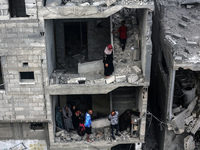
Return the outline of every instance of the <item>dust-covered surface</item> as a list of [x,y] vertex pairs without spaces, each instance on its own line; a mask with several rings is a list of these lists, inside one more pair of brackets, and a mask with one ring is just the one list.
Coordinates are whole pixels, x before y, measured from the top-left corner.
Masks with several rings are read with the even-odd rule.
[[198,63],[200,62],[200,52],[199,54],[200,46],[200,18],[199,13],[200,15],[200,5],[196,3],[193,3],[189,5],[181,5],[181,2],[178,6],[178,3],[171,7],[166,5],[164,9],[165,11],[162,22],[163,27],[164,25],[165,34],[165,38],[167,46],[171,49],[172,55],[174,59],[176,64],[187,63],[191,64]]

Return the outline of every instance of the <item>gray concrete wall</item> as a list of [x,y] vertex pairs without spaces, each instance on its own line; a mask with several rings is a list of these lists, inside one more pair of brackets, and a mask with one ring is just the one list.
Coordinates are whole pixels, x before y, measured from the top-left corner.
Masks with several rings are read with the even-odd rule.
[[151,59],[152,48],[151,37],[151,31],[152,21],[151,16],[152,18],[152,12],[147,9],[140,9],[136,10],[138,11],[139,29],[139,33],[141,56],[141,64],[143,72],[143,76],[145,77],[145,81],[148,82],[150,81],[150,77]]
[[46,47],[47,63],[48,75],[50,76],[52,72],[53,72],[56,67],[56,60],[55,45],[54,29],[54,25],[53,20],[46,20],[45,23],[45,39]]
[[18,140],[23,139],[31,139],[46,140],[47,142],[48,136],[47,127],[47,123],[43,123],[43,125],[44,129],[36,130],[35,131],[30,129],[31,124],[29,123],[1,123],[0,126],[0,139],[3,140],[9,140],[14,139]]

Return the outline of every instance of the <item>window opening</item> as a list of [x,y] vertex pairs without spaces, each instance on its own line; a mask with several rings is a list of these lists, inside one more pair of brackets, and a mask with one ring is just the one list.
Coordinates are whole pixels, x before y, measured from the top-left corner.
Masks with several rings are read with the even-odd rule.
[[9,10],[12,18],[13,17],[28,17],[28,15],[26,13],[25,0],[9,0]]
[[34,82],[34,72],[20,72],[20,82]]

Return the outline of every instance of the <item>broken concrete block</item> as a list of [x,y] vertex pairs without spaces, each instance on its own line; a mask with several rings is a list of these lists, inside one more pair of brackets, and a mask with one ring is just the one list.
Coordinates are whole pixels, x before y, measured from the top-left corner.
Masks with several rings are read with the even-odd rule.
[[184,120],[186,125],[188,125],[192,120],[193,122],[193,116],[190,116]]
[[110,77],[106,79],[106,83],[109,84],[115,82],[115,76],[113,75],[114,76],[110,76]]
[[179,26],[183,28],[187,28],[187,24],[183,22],[179,22]]
[[92,128],[101,128],[110,126],[110,122],[107,117],[105,118],[97,119],[92,121]]
[[57,137],[61,136],[61,134],[64,134],[64,130],[62,130],[60,131],[55,133],[56,138]]
[[177,43],[170,35],[166,35],[165,38],[168,45],[172,48],[176,48],[177,47]]
[[93,81],[95,82],[93,83],[98,84],[105,84],[105,79],[98,79]]
[[182,58],[183,60],[182,56],[175,56],[174,59],[177,63],[178,60],[178,62],[182,62]]
[[194,127],[192,128],[191,133],[193,133],[195,136],[195,134],[198,130],[200,127],[200,118],[198,118],[197,122],[196,122]]
[[175,108],[172,110],[173,114],[179,113],[181,110],[182,106],[178,106],[180,107]]
[[133,72],[137,74],[138,75],[140,75],[142,73],[141,69],[137,66],[136,65],[132,67]]
[[138,80],[138,75],[134,74],[133,74],[128,77],[128,81],[129,83],[133,83]]
[[113,3],[117,1],[115,0],[107,0],[106,3],[107,6],[109,6],[113,4]]
[[184,138],[184,150],[194,150],[195,148],[195,142],[192,136],[190,135],[188,135],[188,136]]
[[187,54],[192,54],[193,52],[192,48],[191,48],[187,46],[186,48],[185,46],[185,52],[189,53]]
[[99,71],[103,71],[104,69],[104,68],[102,60],[98,60],[98,61],[87,62],[83,63],[78,63],[78,71],[79,75],[81,73],[86,73]]
[[188,16],[182,16],[182,20],[186,22],[190,22],[190,17]]
[[78,5],[80,6],[84,6],[82,7],[87,6],[91,5],[87,2],[83,3]]
[[196,47],[197,46],[197,42],[189,41],[187,41],[187,45],[192,47]]
[[82,82],[86,81],[86,78],[84,77],[80,77],[82,78],[72,78],[68,80],[67,81],[68,84],[80,84],[78,83]]
[[95,2],[91,5],[96,6],[102,5],[107,3],[104,1],[98,1],[100,2]]
[[48,7],[57,6],[61,5],[62,1],[63,0],[47,0],[46,3],[47,8]]
[[126,75],[116,75],[116,82],[124,82],[128,79],[126,79]]
[[179,34],[175,33],[174,35],[173,33],[173,37],[177,39],[178,39],[183,37]]
[[76,6],[76,4],[71,2],[69,2],[64,5],[70,7]]

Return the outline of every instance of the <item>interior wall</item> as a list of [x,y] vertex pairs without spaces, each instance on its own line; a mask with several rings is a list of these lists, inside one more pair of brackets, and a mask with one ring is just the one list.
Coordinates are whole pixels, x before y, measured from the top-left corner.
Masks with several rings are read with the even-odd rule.
[[110,27],[110,22],[109,18],[104,18],[102,19],[64,19],[54,20],[56,41],[57,60],[58,64],[65,64],[66,62],[65,46],[64,27],[64,22],[87,22],[88,27],[87,31],[88,39],[88,56],[87,60],[89,61],[98,60],[102,59],[103,53],[104,50],[107,45],[110,44],[110,30],[109,25]]
[[52,72],[53,72],[56,67],[56,63],[55,44],[54,31],[54,27],[53,20],[45,20],[45,33],[46,47],[47,63],[47,67],[48,75],[50,76]]
[[110,100],[110,95],[108,94],[106,95],[92,95],[92,105],[93,111],[98,113],[98,115],[104,116],[108,116],[110,113],[110,103],[109,98]]

